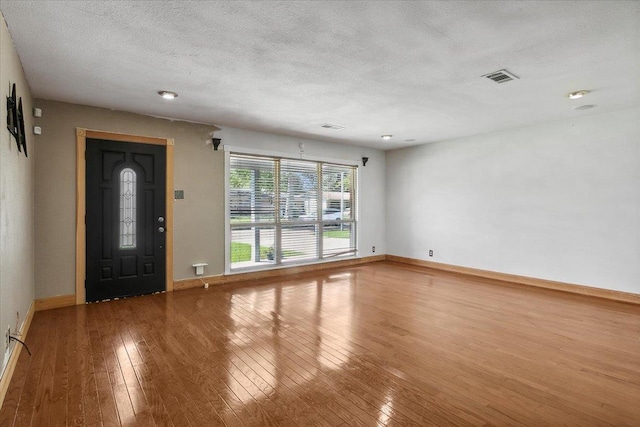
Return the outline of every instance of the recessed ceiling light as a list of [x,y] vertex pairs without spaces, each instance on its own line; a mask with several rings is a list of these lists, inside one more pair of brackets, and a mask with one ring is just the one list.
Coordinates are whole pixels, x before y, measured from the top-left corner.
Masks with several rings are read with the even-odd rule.
[[163,97],[163,98],[168,99],[174,99],[179,96],[178,95],[177,93],[170,91],[160,91],[157,93]]
[[582,90],[573,92],[567,94],[567,97],[570,99],[579,99],[581,98],[590,92],[591,91],[585,90]]
[[589,104],[585,105],[582,105],[574,108],[574,110],[587,110],[595,107],[595,105]]
[[381,138],[387,140],[391,139],[393,135],[381,135]]

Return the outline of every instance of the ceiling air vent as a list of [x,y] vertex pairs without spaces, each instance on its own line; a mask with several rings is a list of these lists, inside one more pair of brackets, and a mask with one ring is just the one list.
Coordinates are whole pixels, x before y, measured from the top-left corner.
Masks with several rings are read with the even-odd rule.
[[504,69],[501,70],[497,71],[483,75],[482,77],[485,77],[497,83],[503,83],[520,78]]
[[344,129],[344,127],[336,125],[328,124],[326,123],[319,126],[323,128],[330,129],[339,130]]

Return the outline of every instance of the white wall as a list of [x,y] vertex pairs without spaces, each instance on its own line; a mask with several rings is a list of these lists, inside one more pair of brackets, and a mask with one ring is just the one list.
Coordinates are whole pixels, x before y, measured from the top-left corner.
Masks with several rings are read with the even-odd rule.
[[[34,198],[33,194],[35,153],[31,129],[33,125],[31,93],[3,17],[0,14],[0,209],[0,325],[1,335],[0,354],[2,358],[2,371],[8,361],[10,352],[5,352],[4,337],[8,325],[13,331],[21,327],[34,297],[34,236],[33,231],[34,213]],[[6,98],[10,93],[12,83],[16,84],[17,96],[22,98],[27,138],[28,158],[18,151],[15,139],[6,128]],[[10,347],[11,352],[15,346],[14,342]],[[15,317],[19,312],[19,320]]]
[[[290,156],[294,158],[300,158],[300,143],[304,144],[304,151],[303,158],[313,160],[331,160],[347,162],[352,164],[358,163],[358,223],[357,227],[358,245],[358,257],[374,255],[372,251],[372,246],[376,247],[376,255],[385,253],[385,153],[381,150],[286,136],[251,131],[227,127],[222,127],[215,134],[215,138],[221,138],[223,145],[233,147],[246,148],[263,152],[277,153]],[[361,157],[370,157],[366,167],[362,167]]]
[[[446,141],[387,152],[387,252],[391,254],[461,266],[636,293],[640,293],[640,108],[619,112],[578,118]],[[428,249],[434,250],[434,257],[428,257]]]

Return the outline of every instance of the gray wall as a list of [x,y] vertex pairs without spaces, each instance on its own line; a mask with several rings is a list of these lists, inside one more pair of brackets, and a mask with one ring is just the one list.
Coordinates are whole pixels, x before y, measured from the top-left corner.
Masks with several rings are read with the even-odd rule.
[[[31,131],[33,125],[31,93],[5,23],[4,17],[0,15],[0,119],[2,123],[0,127],[0,327],[3,339],[8,325],[12,331],[21,327],[34,297],[34,234],[33,230],[34,214],[34,168],[37,156]],[[6,97],[10,95],[10,91],[12,83],[16,84],[17,96],[22,98],[29,157],[25,158],[24,154],[18,152],[15,140],[6,129]],[[14,347],[14,342],[6,352],[4,343],[1,348],[3,370]]]
[[[456,265],[636,293],[640,293],[640,108],[613,113],[589,116],[430,144],[387,153],[387,239],[387,252],[391,254]],[[434,258],[428,256],[428,249],[434,250]]]
[[[36,231],[38,238],[36,253],[36,298],[75,294],[75,209],[76,168],[75,127],[84,127],[90,129],[175,139],[175,188],[184,190],[186,199],[174,201],[174,280],[196,277],[191,264],[198,262],[208,263],[205,275],[217,275],[225,273],[224,170],[224,151],[215,152],[205,142],[216,127],[156,118],[98,108],[37,99],[35,105],[43,109],[43,117],[36,122],[42,127],[42,135],[36,138],[39,154],[36,172]],[[223,139],[223,144],[252,150],[273,152],[298,157],[300,143],[305,143],[305,158],[321,157],[353,162],[365,155],[371,158],[365,169],[360,167],[359,190],[360,212],[366,212],[359,220],[359,256],[372,255],[371,246],[376,246],[376,254],[384,254],[385,248],[385,153],[378,150],[249,131],[225,127],[215,133]]]
[[215,272],[224,269],[224,246],[217,242],[224,242],[224,232],[222,226],[224,219],[224,189],[223,152],[215,152],[205,144],[210,132],[218,128],[211,126],[149,117],[99,108],[35,99],[36,106],[43,109],[43,117],[35,120],[42,129],[42,135],[36,137],[36,144],[40,154],[36,162],[36,217],[35,226],[38,242],[36,249],[36,298],[75,294],[75,288],[76,134],[76,126],[97,130],[175,139],[174,158],[174,187],[185,191],[185,199],[176,201],[174,205],[174,278],[193,277],[191,265],[195,260],[208,263]]

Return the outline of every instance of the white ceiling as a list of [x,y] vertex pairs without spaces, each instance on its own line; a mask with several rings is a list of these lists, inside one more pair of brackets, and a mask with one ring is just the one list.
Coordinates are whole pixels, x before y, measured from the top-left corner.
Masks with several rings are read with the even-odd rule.
[[[179,119],[389,149],[537,123],[640,106],[640,1],[619,1],[335,2],[141,1],[0,1],[1,7],[35,97]],[[505,67],[521,79],[500,85],[479,76]],[[580,101],[567,100],[565,93],[582,89],[594,91]],[[168,102],[156,94],[159,89],[179,92],[179,98]],[[343,131],[319,128],[324,122],[344,126]],[[596,104],[592,110],[577,111],[573,108],[583,104]],[[381,134],[394,134],[392,141],[382,141]]]

